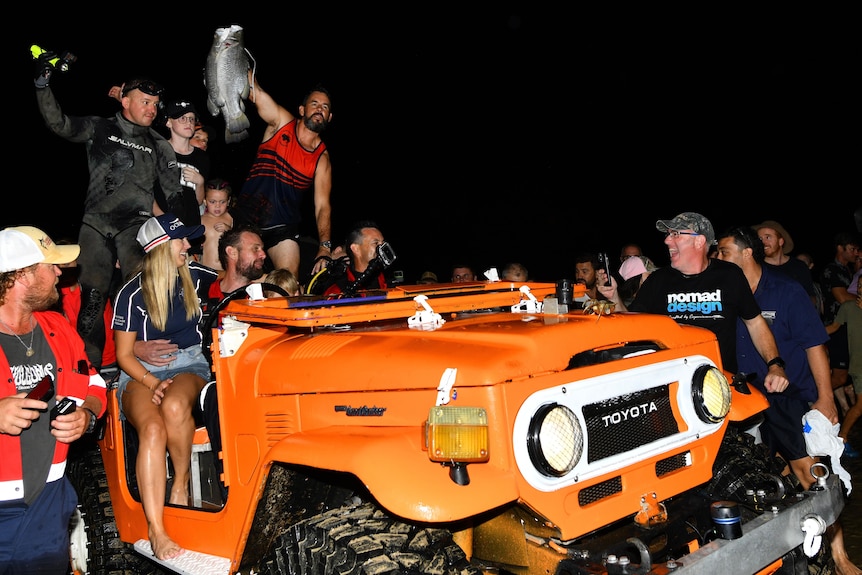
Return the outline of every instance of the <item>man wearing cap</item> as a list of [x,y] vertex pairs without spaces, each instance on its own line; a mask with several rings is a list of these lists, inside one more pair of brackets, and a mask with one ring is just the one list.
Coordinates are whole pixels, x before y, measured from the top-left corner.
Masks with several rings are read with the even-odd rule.
[[[100,368],[105,335],[103,312],[107,298],[112,297],[111,288],[117,261],[122,278],[128,278],[139,265],[143,254],[135,239],[138,228],[153,214],[155,188],[162,189],[168,210],[173,211],[182,209],[182,190],[176,156],[168,141],[152,127],[157,115],[162,87],[147,78],[135,78],[123,84],[117,94],[122,109],[112,117],[84,116],[69,116],[63,113],[42,72],[36,77],[36,98],[39,110],[49,130],[66,140],[85,145],[89,170],[89,181],[78,240],[81,250],[79,261],[82,302],[77,328],[86,345],[89,359],[96,368]],[[77,206],[60,206],[71,214],[77,210]]]
[[[192,144],[198,119],[196,108],[189,100],[177,100],[168,103],[164,111],[165,125],[169,132],[169,142],[175,153],[180,174],[180,182],[183,188],[183,212],[174,212],[182,221],[191,226],[200,224],[201,206],[204,201],[205,185],[210,173],[210,158],[206,152]],[[171,211],[163,195],[157,191],[156,200],[162,212]]]
[[[69,522],[79,500],[65,473],[69,445],[84,434],[94,430],[106,400],[105,382],[94,367],[89,364],[82,339],[64,316],[50,309],[59,299],[57,284],[61,272],[58,265],[73,262],[81,252],[78,245],[56,245],[46,233],[34,227],[24,226],[0,230],[0,454],[0,564],[10,573],[66,573],[69,562]],[[52,420],[48,411],[65,396],[75,401],[76,409]],[[25,397],[45,377],[53,383],[45,400]]]
[[767,220],[754,227],[764,247],[765,258],[763,263],[773,267],[799,282],[803,287],[811,300],[813,305],[817,306],[817,297],[812,276],[806,264],[800,260],[789,256],[795,247],[790,235],[781,224],[773,220]]
[[433,284],[438,283],[438,279],[436,273],[430,270],[422,273],[421,277],[417,282],[417,284]]
[[724,370],[737,372],[736,345],[737,317],[743,321],[758,352],[769,367],[764,380],[764,388],[771,393],[784,391],[789,385],[774,337],[751,291],[742,270],[734,264],[708,257],[709,250],[715,243],[715,234],[711,222],[700,213],[684,212],[669,220],[657,220],[656,229],[666,234],[664,242],[668,249],[670,265],[657,269],[644,281],[630,306],[626,307],[620,298],[615,281],[609,286],[604,286],[604,271],[600,270],[599,290],[608,299],[617,304],[617,309],[667,315],[678,322],[706,328],[714,332],[717,338]]

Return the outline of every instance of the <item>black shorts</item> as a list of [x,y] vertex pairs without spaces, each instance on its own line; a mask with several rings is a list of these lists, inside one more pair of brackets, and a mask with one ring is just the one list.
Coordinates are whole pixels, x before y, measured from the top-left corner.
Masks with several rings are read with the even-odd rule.
[[846,324],[842,324],[840,328],[834,333],[830,337],[827,343],[827,347],[829,354],[830,367],[834,369],[849,369],[849,345]]
[[763,443],[767,445],[771,451],[780,453],[788,462],[803,458],[808,456],[803,431],[802,417],[811,409],[808,402],[797,398],[789,397],[777,394],[768,394],[769,407],[765,413],[765,419],[760,428],[760,432]]
[[299,225],[279,225],[268,228],[261,229],[261,237],[265,249],[272,247],[284,240],[292,240],[299,243]]

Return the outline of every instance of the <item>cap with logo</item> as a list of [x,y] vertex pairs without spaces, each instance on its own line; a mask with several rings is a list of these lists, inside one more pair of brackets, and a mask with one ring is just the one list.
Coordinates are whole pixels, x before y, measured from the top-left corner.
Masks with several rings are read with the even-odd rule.
[[684,212],[679,214],[670,220],[658,220],[656,223],[656,229],[662,232],[691,230],[696,233],[705,237],[707,241],[707,245],[715,245],[715,233],[711,222],[703,215],[693,212]]
[[204,225],[186,226],[175,214],[167,213],[162,215],[152,217],[145,222],[139,230],[136,239],[147,253],[157,246],[170,240],[186,238],[193,239],[200,237],[205,233]]
[[167,118],[176,119],[190,113],[197,115],[196,109],[192,103],[186,100],[177,100],[169,103],[164,107],[163,115]]
[[8,272],[21,269],[37,263],[56,264],[67,264],[77,259],[80,253],[80,245],[57,245],[43,230],[30,226],[18,226],[0,230],[0,272]]

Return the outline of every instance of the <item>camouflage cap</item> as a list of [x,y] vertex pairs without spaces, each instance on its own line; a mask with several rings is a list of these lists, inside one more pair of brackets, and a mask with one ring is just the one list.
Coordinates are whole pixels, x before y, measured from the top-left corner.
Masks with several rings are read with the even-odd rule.
[[664,233],[670,230],[675,230],[679,231],[690,230],[705,237],[707,241],[707,245],[713,245],[716,243],[715,238],[715,233],[711,222],[704,216],[700,214],[692,212],[684,212],[669,220],[658,220],[656,223],[656,229]]

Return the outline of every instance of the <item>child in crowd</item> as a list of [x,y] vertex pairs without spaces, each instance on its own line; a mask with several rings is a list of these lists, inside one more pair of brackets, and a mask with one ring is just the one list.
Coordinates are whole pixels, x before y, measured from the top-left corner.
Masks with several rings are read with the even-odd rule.
[[[279,268],[271,271],[263,278],[262,282],[272,284],[281,287],[287,292],[289,296],[296,296],[301,295],[301,288],[295,275],[289,270],[285,268]],[[268,298],[273,297],[282,297],[282,294],[268,290],[264,292],[264,296]]]
[[232,193],[232,189],[229,182],[221,178],[213,178],[208,180],[205,186],[204,212],[201,216],[201,224],[205,226],[205,232],[200,263],[214,270],[223,271],[219,259],[218,248],[219,240],[224,232],[233,227],[233,218],[229,211]]

